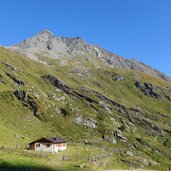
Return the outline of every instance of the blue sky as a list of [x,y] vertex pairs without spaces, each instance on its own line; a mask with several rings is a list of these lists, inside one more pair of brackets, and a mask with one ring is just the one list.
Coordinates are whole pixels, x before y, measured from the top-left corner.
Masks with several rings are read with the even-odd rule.
[[0,0],[0,45],[8,45],[15,44],[27,38],[44,29],[48,29],[57,35],[71,37],[80,36],[88,42],[98,45],[118,54],[127,58],[135,58],[158,69],[171,76],[171,51],[171,0]]

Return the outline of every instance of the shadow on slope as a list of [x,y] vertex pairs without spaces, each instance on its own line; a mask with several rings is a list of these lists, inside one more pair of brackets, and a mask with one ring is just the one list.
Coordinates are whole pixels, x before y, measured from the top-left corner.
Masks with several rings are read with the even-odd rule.
[[13,165],[6,163],[2,164],[0,164],[0,171],[63,171],[65,170],[57,169],[53,169],[48,167],[38,166],[26,166],[22,165],[22,166]]

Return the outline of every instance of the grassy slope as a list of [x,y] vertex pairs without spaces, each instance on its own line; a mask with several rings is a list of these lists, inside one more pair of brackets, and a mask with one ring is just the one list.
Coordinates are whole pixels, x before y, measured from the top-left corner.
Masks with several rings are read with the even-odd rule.
[[[88,89],[97,91],[107,96],[128,107],[132,107],[149,112],[149,118],[158,117],[159,119],[153,119],[154,123],[162,128],[171,130],[170,126],[163,124],[163,121],[170,123],[171,119],[170,113],[171,109],[171,103],[163,97],[159,100],[153,99],[145,96],[138,90],[134,87],[135,80],[143,82],[150,82],[159,87],[165,92],[167,88],[171,90],[171,85],[169,82],[159,79],[153,77],[140,72],[122,70],[120,69],[105,67],[107,66],[95,59],[88,61],[83,57],[77,57],[69,61],[68,59],[68,65],[61,66],[59,61],[45,60],[52,66],[50,67],[30,60],[16,53],[13,53],[2,48],[0,48],[0,73],[5,84],[0,83],[0,145],[12,146],[13,148],[16,144],[25,145],[32,140],[41,136],[52,136],[56,135],[65,137],[70,141],[74,141],[83,142],[84,138],[95,140],[100,138],[100,135],[98,131],[89,130],[89,131],[82,127],[76,126],[72,121],[76,114],[91,117],[97,120],[97,112],[88,107],[86,102],[72,99],[67,95],[56,91],[54,87],[44,82],[39,77],[44,74],[50,74],[55,76],[69,85],[78,89],[83,86]],[[158,155],[155,151],[151,151],[145,147],[140,146],[139,148],[145,156],[150,159],[153,159],[161,164],[161,169],[169,164],[168,156],[170,155],[170,149],[161,145],[168,137],[162,137],[162,139],[157,135],[154,137],[150,137],[144,134],[144,128],[136,125],[136,131],[134,126],[123,132],[130,140],[125,144],[116,144],[114,147],[123,149],[128,145],[135,142],[135,138],[144,136],[142,138],[162,151],[161,155]],[[44,121],[40,120],[34,116],[32,111],[17,100],[13,93],[15,89],[23,89],[28,91],[30,96],[32,96],[38,104],[41,111],[44,115]],[[91,76],[84,78],[76,74],[70,73],[76,65],[81,65],[90,69]],[[123,157],[114,154],[113,159],[109,161],[108,167],[116,166],[121,168],[127,167],[121,162]],[[75,115],[73,111],[68,117],[64,117],[57,111],[66,107],[66,102],[73,108],[78,108]],[[26,85],[23,87],[18,85],[5,74],[5,71],[24,81]],[[118,128],[115,124],[111,123],[110,117],[106,112],[106,117],[103,124],[106,127],[113,129]],[[42,164],[41,160],[26,158],[21,156],[21,162],[28,163],[33,162],[33,165],[37,165]],[[125,77],[125,79],[120,81],[114,81],[111,77],[112,73],[117,73]],[[112,115],[120,125],[120,114],[114,110]],[[12,71],[4,65],[4,61],[16,67],[16,72]],[[53,95],[60,97],[64,95],[66,99],[62,102],[53,100]],[[1,152],[5,156],[4,160],[15,162],[16,154],[10,159],[8,159],[8,154]],[[114,146],[109,143],[101,141],[102,145],[109,146],[109,149]],[[24,137],[17,140],[18,135]],[[160,113],[165,115],[165,117],[161,117]],[[166,93],[171,96],[171,91]],[[88,95],[96,99],[92,94]],[[133,136],[131,132],[134,132]],[[71,168],[72,162],[71,166],[66,166]]]

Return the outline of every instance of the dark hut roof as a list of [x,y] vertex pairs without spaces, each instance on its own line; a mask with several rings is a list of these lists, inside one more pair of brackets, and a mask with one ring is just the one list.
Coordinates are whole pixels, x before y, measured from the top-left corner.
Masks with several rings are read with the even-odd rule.
[[66,140],[64,138],[58,137],[53,137],[45,138],[47,137],[43,137],[41,138],[36,140],[31,142],[32,143],[28,143],[30,144],[38,142],[42,143],[40,142],[44,143],[42,142],[46,143],[45,142],[49,143],[47,142],[52,143],[66,143]]
[[62,143],[67,141],[63,138],[59,137],[52,137],[50,138],[46,138],[49,140],[55,143]]

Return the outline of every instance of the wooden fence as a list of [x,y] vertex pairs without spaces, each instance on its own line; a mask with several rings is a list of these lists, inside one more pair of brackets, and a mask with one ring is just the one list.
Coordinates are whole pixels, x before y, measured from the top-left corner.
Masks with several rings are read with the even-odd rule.
[[[87,162],[91,164],[95,164],[101,161],[106,161],[104,160],[109,159],[115,154],[120,152],[116,149],[115,149],[111,152],[105,152],[95,155],[88,154],[86,155],[78,155],[80,154],[74,155],[70,155],[60,154],[59,152],[60,157],[54,158],[54,160],[59,161],[70,161],[74,162],[81,161]],[[17,148],[11,147],[7,147],[1,146],[0,149],[2,151],[10,153],[18,153],[22,155],[23,156],[37,158],[43,158],[48,160],[50,155],[53,155],[50,153],[38,152],[24,149],[25,146],[18,146]],[[68,144],[71,146],[75,147],[76,149],[81,147],[81,148],[86,146],[84,145],[78,144],[74,143],[76,144]],[[91,147],[92,146],[88,146],[89,150]]]

